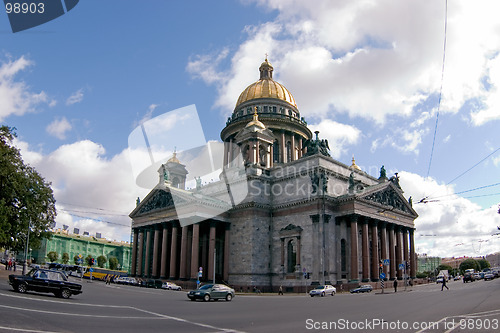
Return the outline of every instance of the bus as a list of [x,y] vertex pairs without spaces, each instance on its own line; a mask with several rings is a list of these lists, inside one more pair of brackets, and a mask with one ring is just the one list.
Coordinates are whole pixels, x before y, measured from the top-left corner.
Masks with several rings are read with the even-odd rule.
[[[106,281],[107,277],[110,276],[112,280],[113,280],[119,277],[125,277],[129,276],[127,271],[113,270],[103,268],[95,267],[86,267],[86,269],[83,275],[84,278],[86,278],[90,279],[91,273],[92,275],[92,280],[97,280]],[[92,273],[91,271],[92,268]]]

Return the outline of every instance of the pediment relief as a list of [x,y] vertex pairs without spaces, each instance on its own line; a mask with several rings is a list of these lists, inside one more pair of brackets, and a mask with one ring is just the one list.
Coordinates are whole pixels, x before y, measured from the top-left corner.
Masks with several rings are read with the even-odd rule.
[[[169,209],[175,207],[173,198],[170,192],[163,190],[157,190],[151,197],[147,198],[147,201],[142,204],[137,213],[138,214],[142,214],[161,209]],[[176,197],[176,203],[179,203],[179,199]]]
[[390,187],[383,189],[383,190],[371,193],[361,198],[363,199],[381,204],[385,206],[390,206],[396,209],[404,212],[410,214],[414,214],[413,210],[409,204],[402,195]]
[[303,230],[300,226],[296,226],[292,224],[290,224],[280,230],[280,236],[290,237],[291,236],[300,236],[300,235]]

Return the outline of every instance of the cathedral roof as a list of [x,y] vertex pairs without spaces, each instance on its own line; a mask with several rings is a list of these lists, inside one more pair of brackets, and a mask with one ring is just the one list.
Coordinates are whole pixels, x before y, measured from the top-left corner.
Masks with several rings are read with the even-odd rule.
[[240,105],[247,101],[264,98],[278,99],[287,103],[295,107],[297,107],[295,100],[291,93],[283,85],[278,82],[273,80],[272,76],[273,68],[266,58],[259,68],[260,74],[260,79],[247,87],[240,95],[236,104],[235,109]]
[[248,123],[245,128],[249,128],[253,126],[258,128],[260,129],[264,129],[266,128],[264,124],[263,123],[259,121],[257,112],[255,112],[253,116],[253,120]]

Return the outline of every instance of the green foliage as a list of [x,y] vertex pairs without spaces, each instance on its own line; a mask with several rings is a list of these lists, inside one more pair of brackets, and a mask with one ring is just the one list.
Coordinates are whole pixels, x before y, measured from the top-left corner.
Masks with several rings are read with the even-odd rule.
[[98,257],[97,260],[98,265],[100,268],[104,268],[105,263],[106,265],[107,259],[104,255],[102,255]]
[[481,259],[476,262],[478,262],[480,266],[480,270],[486,269],[491,267],[490,263],[485,259]]
[[475,271],[479,271],[481,267],[480,266],[480,265],[476,260],[471,258],[472,259],[467,259],[462,262],[459,267],[461,274],[464,274],[465,270],[468,269],[474,269]]
[[58,253],[54,251],[52,251],[47,254],[47,258],[52,262],[53,262],[57,261],[58,257]]
[[419,272],[421,273],[416,273],[416,278],[427,278],[428,276],[428,272]]
[[90,254],[86,257],[85,262],[86,262],[88,266],[92,266],[93,265],[92,260],[93,258]]
[[41,238],[50,238],[49,227],[54,221],[56,214],[55,201],[51,187],[33,167],[24,163],[19,150],[13,145],[13,141],[16,136],[14,129],[6,126],[0,126],[0,246],[11,249],[22,253],[26,241],[29,225],[31,230],[29,240],[30,248],[40,248]]
[[117,258],[115,257],[110,257],[109,260],[109,268],[112,270],[116,270],[118,268],[119,262]]
[[63,252],[62,258],[63,264],[67,264],[69,261],[69,254],[65,252],[64,254]]
[[446,270],[450,273],[453,269],[451,266],[444,264],[439,265],[436,269],[437,273],[442,270]]
[[75,255],[73,259],[74,260],[74,264],[77,265],[79,264],[78,258],[79,259],[78,255]]

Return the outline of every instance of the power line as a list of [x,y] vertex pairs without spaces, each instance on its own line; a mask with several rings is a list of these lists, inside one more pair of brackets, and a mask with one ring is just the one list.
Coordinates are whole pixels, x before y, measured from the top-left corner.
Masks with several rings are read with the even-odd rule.
[[447,32],[447,0],[445,2],[445,11],[444,34],[444,38],[443,53],[442,66],[441,81],[439,95],[437,112],[433,138],[432,145],[427,174],[426,178],[429,178],[430,170],[432,162],[435,143],[436,135],[437,131],[440,108],[442,97],[442,93],[444,77],[445,63],[446,48]]
[[97,219],[90,217],[76,214],[68,212],[65,212],[69,215],[76,217],[93,220],[96,221],[105,223],[112,224],[124,227],[130,227],[130,225],[121,224],[121,223],[114,222],[98,219]]
[[[500,183],[493,183],[495,184],[486,185],[467,190],[464,190],[459,192],[443,195],[438,196],[434,197],[428,196],[425,198],[427,199],[422,202],[416,202],[419,203],[436,202],[442,200],[435,200],[437,199],[456,195],[470,192],[491,187],[498,186],[500,185]],[[488,194],[484,195],[479,195],[482,196],[486,196],[497,195],[495,194]],[[478,196],[473,196],[476,197]],[[466,197],[469,198],[471,197]]]

